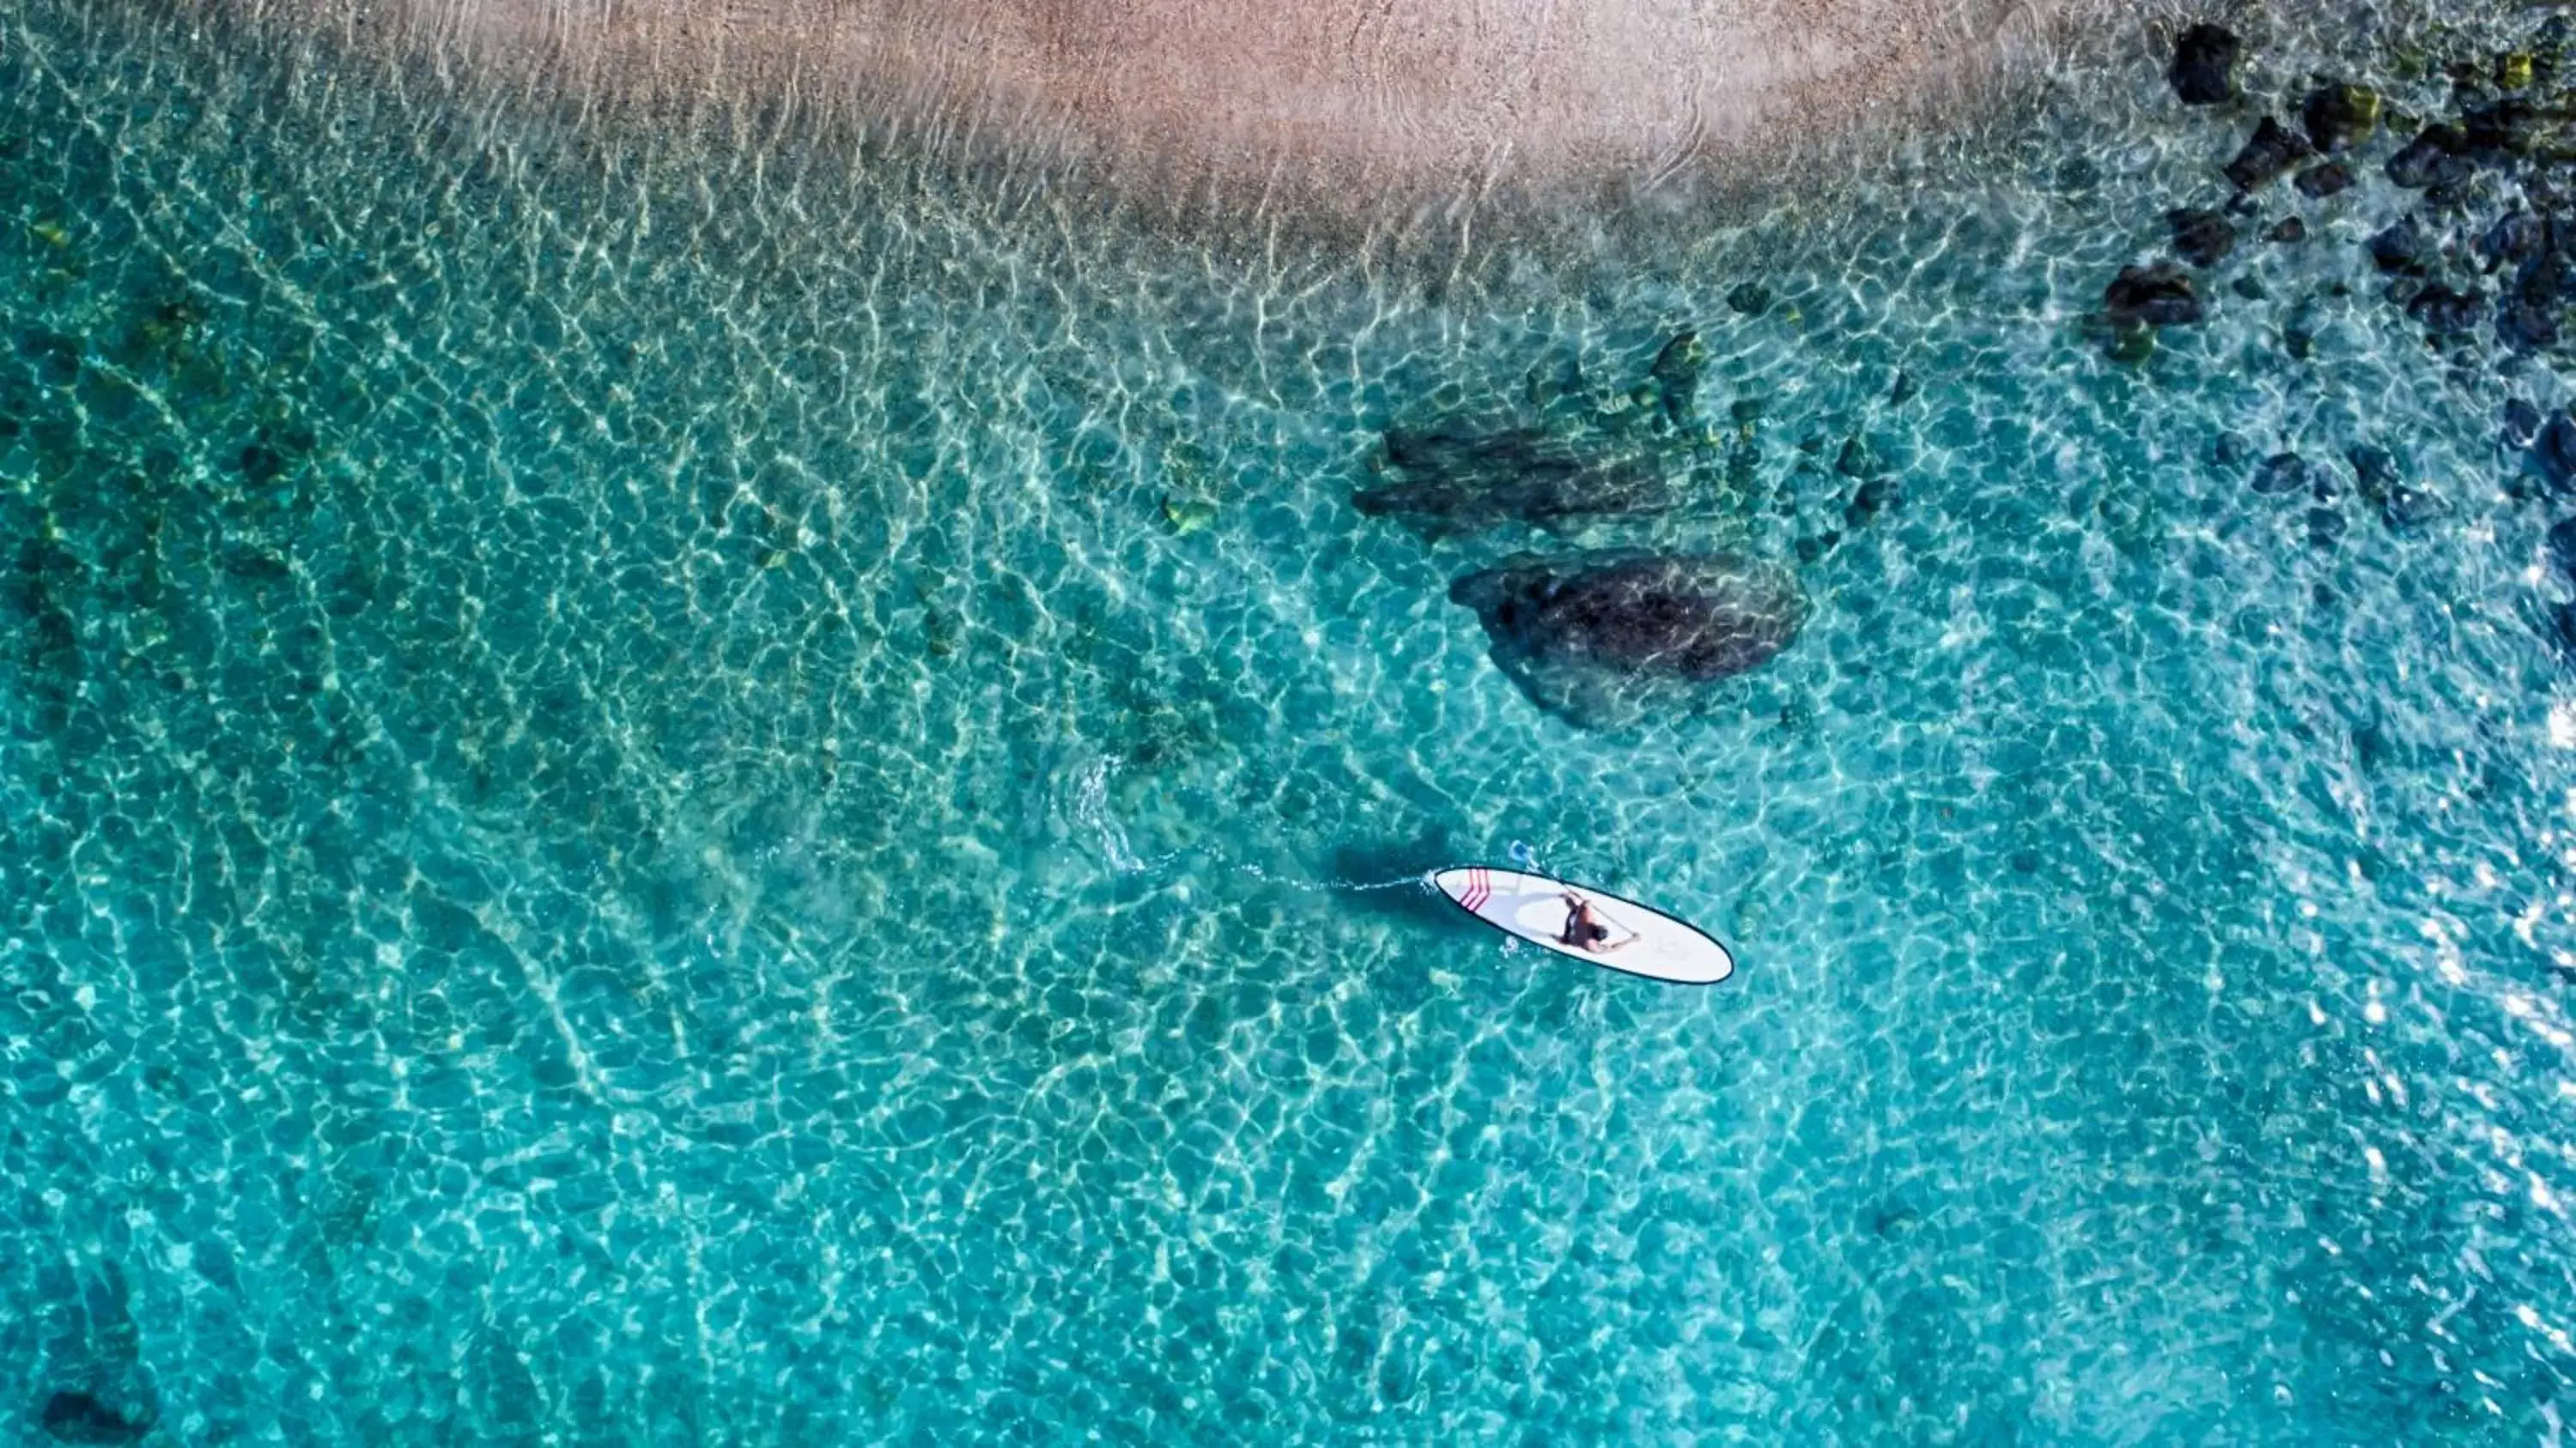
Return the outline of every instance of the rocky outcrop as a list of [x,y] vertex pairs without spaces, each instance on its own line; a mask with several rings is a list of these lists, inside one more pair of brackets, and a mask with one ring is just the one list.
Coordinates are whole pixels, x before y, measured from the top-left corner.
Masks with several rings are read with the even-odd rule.
[[1618,723],[1627,711],[1658,692],[1721,680],[1761,666],[1792,642],[1806,615],[1806,603],[1791,572],[1777,565],[1732,555],[1602,553],[1552,557],[1523,556],[1458,578],[1449,590],[1452,601],[1475,611],[1488,637],[1493,659],[1535,703],[1580,725]]

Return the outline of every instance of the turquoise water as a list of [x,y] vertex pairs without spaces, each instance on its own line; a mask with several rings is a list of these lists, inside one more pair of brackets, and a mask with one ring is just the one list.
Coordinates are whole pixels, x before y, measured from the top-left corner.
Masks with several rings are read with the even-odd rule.
[[[1807,216],[1773,213],[1613,272],[1528,260],[1440,286],[1400,269],[1111,235],[1081,196],[978,201],[785,141],[591,139],[104,8],[9,0],[0,28],[0,1298],[0,1436],[204,1443],[1441,1442],[2554,1443],[2570,1374],[2576,692],[2536,623],[2560,597],[2497,410],[2566,400],[2547,362],[2441,356],[2379,300],[2360,241],[2398,213],[2386,186],[2310,205],[2311,243],[2239,250],[2270,301],[2226,294],[2141,364],[2113,360],[2083,318],[2239,138],[2234,122],[2175,114],[2150,68],[2097,76],[2090,129],[2041,119],[1991,160]],[[1446,581],[1516,549],[1638,542],[1747,551],[1796,565],[1810,616],[1778,660],[1633,728],[1577,731],[1515,690]],[[1429,539],[1350,507],[1382,428],[1616,396],[1683,324],[1710,346],[1694,506],[1648,525]],[[1680,992],[1502,947],[1408,883],[1434,864],[1515,853],[1704,920],[1744,962],[1726,987]],[[2258,495],[2227,432],[2261,455],[2390,448],[2452,511],[2400,535],[2356,499]],[[1903,478],[1903,504],[1846,531],[1842,443],[1859,435]]]

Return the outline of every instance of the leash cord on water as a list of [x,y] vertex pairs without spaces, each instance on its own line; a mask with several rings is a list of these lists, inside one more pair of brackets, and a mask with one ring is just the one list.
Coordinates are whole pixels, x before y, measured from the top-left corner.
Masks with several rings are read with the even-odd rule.
[[1334,891],[1371,892],[1408,887],[1431,890],[1431,872],[1427,871],[1384,880],[1354,881],[1331,878],[1318,880],[1300,879],[1277,875],[1257,864],[1241,863],[1234,867],[1238,872],[1250,875],[1267,883],[1314,893],[1328,893]]
[[[1239,863],[1234,869],[1272,884],[1318,893],[1335,891],[1370,892],[1409,887],[1430,891],[1436,890],[1433,880],[1436,868],[1384,880],[1354,881],[1331,878],[1320,880],[1293,879],[1275,875],[1257,864]],[[1537,865],[1535,851],[1526,841],[1513,840],[1506,851],[1513,863],[1533,873],[1544,874]],[[1621,923],[1620,927],[1634,937],[1637,932]]]

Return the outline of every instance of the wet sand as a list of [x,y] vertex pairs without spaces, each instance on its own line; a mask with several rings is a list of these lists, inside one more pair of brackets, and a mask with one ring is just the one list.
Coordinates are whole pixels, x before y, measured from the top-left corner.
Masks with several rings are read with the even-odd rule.
[[341,11],[341,22],[364,37],[419,40],[530,85],[644,99],[658,108],[728,95],[793,99],[956,147],[982,143],[1134,166],[1168,177],[1179,169],[1282,190],[1326,190],[1359,201],[1378,191],[1473,193],[1573,179],[1650,183],[1949,94],[1994,69],[2017,34],[2065,18],[2071,0],[1090,0],[840,0],[398,0],[395,6]]

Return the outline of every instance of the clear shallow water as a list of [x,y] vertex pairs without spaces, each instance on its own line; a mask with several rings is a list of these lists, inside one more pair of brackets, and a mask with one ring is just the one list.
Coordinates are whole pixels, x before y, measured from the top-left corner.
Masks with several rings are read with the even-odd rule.
[[[2570,692],[2541,638],[2543,509],[2503,497],[2502,398],[2561,399],[2547,370],[2455,372],[2358,283],[2386,188],[2311,211],[2319,241],[2247,254],[2277,301],[2228,298],[2141,369],[2107,361],[2080,321],[2236,135],[2114,86],[2088,181],[2042,136],[2001,171],[1823,218],[1773,217],[1612,283],[1519,279],[1440,293],[1318,262],[1249,267],[1084,233],[1080,199],[1003,214],[804,161],[669,146],[552,160],[467,117],[104,15],[16,4],[0,52],[7,585],[0,758],[0,1421],[34,1442],[52,1394],[88,1391],[178,1442],[1468,1441],[2553,1442],[2568,1368]],[[1604,736],[1538,714],[1491,665],[1446,579],[1538,536],[1430,543],[1347,506],[1382,426],[1517,402],[1534,373],[1624,387],[1684,321],[1712,347],[1702,415],[1760,400],[1749,475],[1710,455],[1705,505],[1651,536],[1794,557],[1850,496],[1830,463],[1855,431],[1903,464],[1905,505],[1800,570],[1813,614],[1794,648],[1689,716]],[[1519,842],[1548,864],[1704,918],[1745,961],[1728,987],[1683,993],[1503,951],[1399,882]],[[2326,461],[2354,442],[2400,450],[2455,511],[2400,538],[2347,495],[2339,547],[2211,454],[2222,429]],[[1722,302],[1756,255],[1780,307],[1746,319]],[[2291,364],[2276,338],[2302,301],[2321,319],[2316,362]]]

